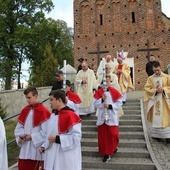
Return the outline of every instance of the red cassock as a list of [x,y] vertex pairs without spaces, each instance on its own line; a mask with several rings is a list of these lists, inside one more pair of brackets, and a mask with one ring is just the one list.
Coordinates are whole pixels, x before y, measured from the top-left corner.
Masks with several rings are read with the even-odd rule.
[[119,133],[118,126],[109,126],[104,123],[100,126],[98,126],[98,143],[99,153],[102,155],[110,155],[114,154],[114,153],[117,149],[119,142]]

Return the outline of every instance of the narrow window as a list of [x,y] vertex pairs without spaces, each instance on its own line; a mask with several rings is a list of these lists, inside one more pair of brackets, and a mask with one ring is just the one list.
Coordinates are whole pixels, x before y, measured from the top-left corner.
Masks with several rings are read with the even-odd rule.
[[103,25],[103,16],[104,15],[100,14],[100,25]]
[[132,12],[132,23],[135,23],[135,12]]

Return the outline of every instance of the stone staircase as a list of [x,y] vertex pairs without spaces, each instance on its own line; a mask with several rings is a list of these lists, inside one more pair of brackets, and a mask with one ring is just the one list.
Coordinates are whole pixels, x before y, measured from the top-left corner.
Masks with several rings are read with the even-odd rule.
[[105,163],[102,162],[103,157],[99,155],[98,151],[97,134],[96,117],[95,115],[87,116],[82,116],[82,150],[83,160],[82,164],[83,170],[109,170],[113,169],[120,170],[155,170],[157,169],[151,158],[151,156],[148,150],[143,129],[142,118],[141,113],[140,100],[128,100],[126,104],[122,106],[125,114],[120,120],[119,130],[120,132],[120,141],[119,148],[116,154],[114,154],[109,162]]

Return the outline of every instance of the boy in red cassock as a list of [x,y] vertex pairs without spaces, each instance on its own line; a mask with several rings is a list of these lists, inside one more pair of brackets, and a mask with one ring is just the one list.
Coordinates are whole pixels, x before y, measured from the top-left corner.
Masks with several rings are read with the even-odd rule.
[[114,88],[110,86],[111,81],[111,77],[106,75],[106,79],[107,88],[106,92],[103,88],[103,87],[97,90],[94,95],[94,106],[99,109],[98,110],[98,116],[96,125],[98,126],[98,143],[99,153],[104,156],[103,161],[105,164],[111,158],[110,156],[116,152],[118,147],[119,141],[119,132],[118,127],[119,123],[118,112],[122,104],[121,98],[122,96],[120,92]]
[[28,105],[22,109],[22,110],[18,118],[18,122],[14,133],[15,133],[16,141],[19,147],[20,147],[20,151],[18,165],[18,169],[21,170],[38,170],[39,166],[43,166],[43,163],[41,155],[38,150],[37,148],[40,147],[44,140],[45,136],[46,128],[48,120],[50,117],[50,111],[40,102],[38,102],[38,92],[36,88],[34,87],[28,87],[28,88],[24,90],[24,92]]

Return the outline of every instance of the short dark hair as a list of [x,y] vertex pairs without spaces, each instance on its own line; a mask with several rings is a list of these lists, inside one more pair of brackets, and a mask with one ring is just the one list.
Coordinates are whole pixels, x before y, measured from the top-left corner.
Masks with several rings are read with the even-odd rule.
[[63,72],[62,70],[58,70],[55,74],[55,76],[58,76],[64,73]]
[[33,95],[34,97],[34,95],[38,95],[38,92],[36,88],[34,87],[29,87],[24,90],[24,95],[26,95],[31,92]]
[[155,67],[155,68],[160,67],[161,67],[160,63],[157,61],[155,61],[152,68]]
[[58,90],[54,90],[49,93],[49,96],[54,96],[55,99],[61,99],[64,104],[66,104],[66,96],[65,91],[64,91],[60,89],[56,89]]
[[66,80],[66,85],[70,87],[71,87],[71,82],[68,80]]
[[111,81],[111,76],[109,75],[107,75],[106,78],[109,78]]

